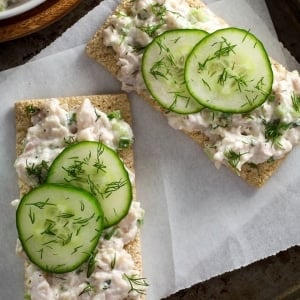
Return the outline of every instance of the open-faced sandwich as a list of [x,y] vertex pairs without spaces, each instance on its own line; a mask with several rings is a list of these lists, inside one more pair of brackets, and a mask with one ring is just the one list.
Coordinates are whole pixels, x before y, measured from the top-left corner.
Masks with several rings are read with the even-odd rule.
[[139,228],[143,220],[144,213],[135,195],[133,155],[132,145],[133,137],[130,107],[125,94],[82,97],[70,97],[54,99],[26,100],[15,103],[17,144],[17,157],[15,165],[19,180],[21,199],[13,201],[16,208],[16,221],[19,239],[17,245],[17,251],[25,261],[25,299],[37,300],[72,299],[143,299],[148,285],[142,274],[142,265]]
[[249,183],[257,187],[262,186],[275,171],[287,154],[300,140],[300,78],[298,72],[290,72],[269,57],[261,41],[247,29],[229,27],[226,23],[212,12],[201,1],[183,0],[134,0],[123,0],[116,10],[88,43],[87,54],[105,67],[122,82],[122,87],[125,92],[135,91],[166,116],[170,125],[186,133],[201,146],[218,167],[223,164],[229,167]]

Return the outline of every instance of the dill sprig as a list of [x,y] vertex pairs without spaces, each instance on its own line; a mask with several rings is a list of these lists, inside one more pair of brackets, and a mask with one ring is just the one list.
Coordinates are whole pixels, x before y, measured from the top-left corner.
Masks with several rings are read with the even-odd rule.
[[151,75],[156,79],[160,79],[157,77],[161,77],[167,79],[168,79],[167,76],[169,72],[169,69],[167,67],[163,56],[163,58],[158,61],[156,61],[153,65],[150,70]]
[[300,95],[297,95],[293,92],[291,96],[292,104],[293,108],[296,112],[300,112]]
[[112,193],[118,190],[122,187],[126,185],[128,182],[128,180],[121,179],[118,181],[114,181],[110,183],[107,184],[103,192],[101,193],[104,198],[108,198]]
[[111,236],[114,236],[118,230],[118,228],[117,227],[114,227],[107,229],[104,233],[103,237],[105,240],[109,240],[113,237]]
[[189,95],[184,94],[184,92],[168,92],[174,95],[174,99],[169,108],[169,110],[173,110],[171,109],[176,106],[178,98],[179,99],[181,99],[186,101],[186,103],[185,107],[189,107],[188,106],[190,102],[191,98]]
[[87,264],[87,278],[89,278],[91,276],[95,269],[95,258],[97,253],[95,250],[89,257]]
[[154,15],[160,18],[161,21],[164,17],[167,11],[166,7],[162,4],[156,3],[152,5],[151,6],[151,10]]
[[97,154],[96,161],[93,165],[93,167],[95,167],[97,171],[97,175],[99,172],[100,171],[105,173],[106,172],[105,168],[106,170],[106,165],[104,165],[102,161],[101,162],[100,158],[104,151],[104,147],[102,143],[99,143],[97,147]]
[[141,277],[137,277],[137,275],[127,275],[125,272],[123,275],[124,279],[125,279],[129,282],[130,286],[130,291],[129,289],[128,293],[135,292],[139,294],[145,295],[146,293],[146,287],[150,286],[149,285],[146,281],[146,278]]
[[284,134],[284,132],[292,126],[294,124],[281,122],[281,120],[279,119],[275,119],[268,122],[264,120],[263,119],[263,123],[265,126],[265,138],[267,142],[271,141],[272,145],[275,145],[281,147],[281,145],[279,142],[280,137]]
[[116,252],[115,252],[112,260],[110,264],[110,266],[112,270],[115,268],[116,262]]
[[32,164],[28,164],[26,160],[26,165],[25,169],[29,177],[33,177],[37,179],[38,183],[38,184],[42,184],[45,180],[46,179],[49,168],[49,167],[48,163],[44,160],[42,160],[41,163],[37,164],[33,163]]
[[212,46],[219,44],[219,46],[218,50],[215,51],[212,56],[208,56],[204,61],[205,62],[198,62],[198,71],[200,72],[204,70],[208,62],[215,59],[218,59],[224,56],[228,56],[232,53],[235,53],[234,48],[238,45],[234,44],[229,43],[225,37],[222,37],[222,40],[214,43]]
[[83,295],[84,293],[88,293],[89,295],[89,292],[93,292],[94,290],[94,286],[93,286],[88,282],[86,282],[87,285],[86,286],[79,294],[79,296]]
[[241,159],[242,155],[247,154],[245,153],[236,152],[231,149],[227,151],[224,154],[226,158],[228,163],[233,169],[237,170],[238,165]]
[[38,207],[36,208],[42,209],[47,205],[53,206],[57,206],[55,204],[51,203],[49,203],[49,199],[50,200],[48,197],[45,201],[40,201],[32,203],[30,203],[24,204],[30,206],[30,205],[33,206]]
[[84,173],[83,165],[87,164],[83,161],[75,160],[73,164],[67,167],[62,166],[62,169],[66,172],[68,177],[70,177],[70,180],[69,178],[65,178],[63,179],[67,182],[70,182],[74,180],[77,181],[81,181],[82,179],[83,178],[79,176]]
[[136,27],[139,29],[144,32],[151,37],[154,37],[156,32],[159,28],[163,26],[163,23],[161,23],[154,25],[142,26]]

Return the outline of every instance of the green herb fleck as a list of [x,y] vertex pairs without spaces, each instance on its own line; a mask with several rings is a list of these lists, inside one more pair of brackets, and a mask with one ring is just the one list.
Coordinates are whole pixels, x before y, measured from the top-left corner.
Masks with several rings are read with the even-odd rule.
[[67,167],[62,166],[62,169],[66,172],[68,177],[70,177],[70,180],[69,178],[65,178],[63,179],[67,182],[70,182],[74,180],[77,181],[81,181],[82,179],[83,178],[79,176],[84,173],[84,171],[83,166],[87,163],[84,161],[74,160],[74,163],[71,165]]
[[87,264],[87,278],[89,278],[91,276],[95,269],[95,261],[96,253],[98,252],[94,251],[89,257]]
[[240,161],[242,155],[246,154],[247,153],[242,153],[238,152],[238,153],[231,149],[227,151],[226,150],[225,154],[224,154],[229,164],[233,169],[237,170],[237,167]]
[[49,200],[51,199],[47,198],[44,202],[42,201],[35,202],[33,203],[28,203],[24,205],[31,205],[36,207],[40,209],[42,209],[47,205],[57,206],[55,204],[51,203],[49,203]]
[[110,240],[112,236],[114,236],[117,231],[117,227],[113,227],[108,229],[104,232],[104,239],[109,240]]
[[151,37],[154,37],[156,32],[163,24],[162,23],[158,23],[160,24],[146,26],[142,26],[136,27],[139,29],[144,32]]
[[300,95],[297,95],[293,92],[291,96],[292,103],[293,107],[296,112],[300,112]]
[[284,134],[285,131],[291,127],[291,124],[282,122],[281,121],[280,119],[275,119],[268,122],[264,120],[263,119],[263,123],[265,126],[265,138],[267,142],[271,141],[272,145],[277,145],[275,146],[281,147],[280,143],[279,142],[280,137]]
[[138,277],[136,276],[138,275],[127,275],[125,272],[123,275],[124,279],[128,281],[130,285],[130,289],[128,292],[128,294],[132,292],[135,292],[139,294],[145,295],[146,293],[146,287],[150,286],[149,285],[146,281],[146,278]]
[[163,56],[163,58],[158,61],[156,61],[153,65],[150,70],[151,75],[156,79],[159,79],[159,77],[165,78],[166,80],[168,79],[167,76],[169,73],[169,69],[167,67]]
[[[27,292],[24,296],[24,300],[31,300],[31,295],[28,293]],[[1,12],[1,8],[0,10]]]
[[49,167],[48,163],[44,160],[42,160],[42,162],[38,164],[32,163],[33,164],[28,164],[26,160],[26,166],[25,168],[27,173],[29,177],[33,177],[37,179],[38,183],[38,184],[42,184],[45,180],[47,176],[47,173],[49,169]]
[[112,193],[118,190],[122,187],[126,185],[128,181],[123,179],[118,180],[120,181],[115,181],[107,184],[105,189],[104,192],[101,193],[104,198],[108,198]]
[[40,112],[40,109],[37,107],[33,105],[28,105],[25,107],[25,111],[28,116],[32,116]]
[[113,119],[120,120],[122,119],[121,111],[120,110],[117,110],[113,111],[107,115],[108,119],[111,120]]
[[114,255],[110,265],[112,270],[113,270],[116,264],[116,253],[114,253]]
[[94,291],[94,287],[88,282],[86,282],[87,285],[86,286],[79,294],[79,296],[83,295],[84,293],[88,293],[89,295],[89,292],[93,292]]
[[123,149],[127,148],[132,144],[132,140],[127,137],[120,137],[119,141],[118,146],[119,149]]
[[35,213],[32,212],[32,211],[30,207],[29,213],[29,217],[32,224],[36,223],[35,222]]

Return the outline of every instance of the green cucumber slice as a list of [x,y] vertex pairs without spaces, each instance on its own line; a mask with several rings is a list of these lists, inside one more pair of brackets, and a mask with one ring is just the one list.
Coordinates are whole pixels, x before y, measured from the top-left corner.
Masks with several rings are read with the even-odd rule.
[[231,113],[241,113],[250,111],[261,105],[269,96],[272,90],[273,76],[270,60],[262,43],[250,32],[239,28],[227,28],[218,30],[202,39],[194,48],[189,55],[186,61],[185,72],[185,79],[188,90],[199,103],[211,109]]
[[126,216],[130,207],[132,199],[132,188],[128,173],[118,155],[115,151],[101,143],[90,141],[83,141],[66,148],[59,154],[50,167],[46,181],[49,183],[62,183],[82,188],[89,192],[98,199],[103,210],[104,214],[104,227],[106,228],[117,223]]
[[163,107],[167,110],[182,114],[186,114],[198,112],[203,108],[188,92],[185,84],[184,75],[184,68],[186,57],[192,49],[203,37],[207,35],[205,31],[194,29],[177,29],[173,30],[167,31],[156,37],[147,47],[144,52],[142,60],[142,73],[146,87],[155,100]]
[[64,273],[74,270],[87,260],[97,245],[99,239],[102,231],[103,223],[103,213],[99,202],[91,194],[84,190],[68,186],[53,184],[43,184],[27,193],[21,200],[16,212],[16,221],[19,238],[22,244],[24,250],[31,261],[45,271],[55,273]]

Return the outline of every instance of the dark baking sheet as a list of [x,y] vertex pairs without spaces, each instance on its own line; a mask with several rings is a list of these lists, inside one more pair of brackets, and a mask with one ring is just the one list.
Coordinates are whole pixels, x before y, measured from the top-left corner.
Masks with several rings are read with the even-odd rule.
[[284,0],[286,1],[278,0],[266,0],[267,5],[279,39],[295,58],[300,62],[300,0]]
[[182,290],[162,300],[193,300],[197,299],[206,300],[210,300],[214,299],[221,300],[265,300],[269,299],[284,300],[295,300],[300,299],[300,246],[295,246],[273,256],[266,258],[234,271],[225,273],[193,286],[187,289]]

